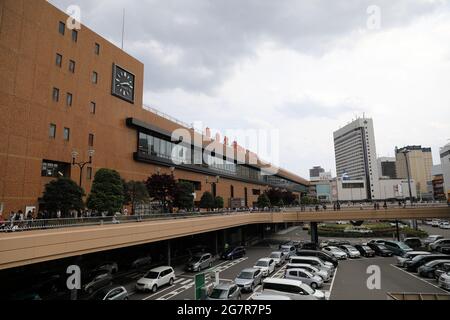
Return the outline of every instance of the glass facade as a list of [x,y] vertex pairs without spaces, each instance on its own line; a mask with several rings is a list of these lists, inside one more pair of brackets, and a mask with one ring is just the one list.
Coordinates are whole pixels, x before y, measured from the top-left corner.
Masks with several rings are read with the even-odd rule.
[[139,140],[138,153],[142,155],[152,156],[174,161],[175,164],[191,164],[217,172],[218,175],[222,174],[260,183],[264,183],[298,192],[306,192],[307,187],[277,176],[271,176],[263,175],[260,169],[255,168],[244,165],[237,164],[233,162],[211,154],[206,154],[204,158],[202,151],[198,149],[189,148],[143,132],[139,132]]

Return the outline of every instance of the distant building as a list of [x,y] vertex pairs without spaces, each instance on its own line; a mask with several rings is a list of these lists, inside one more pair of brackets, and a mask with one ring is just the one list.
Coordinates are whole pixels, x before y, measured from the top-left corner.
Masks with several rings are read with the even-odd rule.
[[320,180],[320,178],[321,174],[325,173],[325,169],[324,169],[320,166],[316,166],[311,169],[310,170],[310,181],[316,181]]
[[334,132],[334,139],[336,163],[337,177],[344,180],[353,181],[360,186],[362,180],[365,190],[361,190],[361,194],[360,198],[367,199],[380,199],[380,190],[378,185],[379,177],[377,162],[376,149],[373,121],[372,119],[362,118],[356,120],[342,128]]
[[380,157],[382,158],[378,158],[378,168],[379,174],[381,178],[385,178],[396,179],[397,177],[396,162],[396,158],[394,157]]
[[443,176],[444,188],[444,192],[448,200],[449,199],[450,201],[450,143],[440,149],[441,167]]
[[432,152],[431,148],[424,148],[421,146],[408,146],[400,149],[396,148],[396,158],[397,174],[398,178],[404,179],[408,179],[408,172],[407,167],[409,167],[410,178],[415,180],[417,192],[416,197],[419,199],[430,200],[433,198],[432,193],[429,188],[432,180],[432,176],[431,173],[433,165]]
[[433,199],[436,200],[442,200],[446,199],[446,195],[444,191],[444,179],[443,175],[442,166],[440,165],[434,165],[432,169],[432,185]]

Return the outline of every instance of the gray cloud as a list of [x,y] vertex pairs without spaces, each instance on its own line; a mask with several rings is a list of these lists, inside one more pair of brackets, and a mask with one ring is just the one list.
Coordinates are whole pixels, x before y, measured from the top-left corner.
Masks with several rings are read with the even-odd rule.
[[[235,64],[244,58],[252,57],[260,44],[267,41],[301,52],[312,55],[321,55],[332,47],[338,37],[365,28],[368,16],[366,11],[369,5],[378,5],[382,11],[382,28],[389,28],[404,24],[417,17],[442,7],[448,2],[415,0],[332,0],[305,1],[293,0],[163,0],[130,0],[125,2],[116,0],[102,0],[94,1],[82,0],[77,2],[82,10],[83,22],[102,35],[120,44],[122,12],[124,5],[127,13],[126,28],[126,50],[146,64],[145,84],[147,90],[160,91],[178,88],[190,91],[212,94],[213,90],[226,80]],[[61,10],[73,4],[73,0],[52,0]]]

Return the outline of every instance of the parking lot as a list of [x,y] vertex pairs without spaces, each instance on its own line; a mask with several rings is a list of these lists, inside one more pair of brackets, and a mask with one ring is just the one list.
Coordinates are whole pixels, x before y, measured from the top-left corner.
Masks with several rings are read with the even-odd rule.
[[[389,293],[413,293],[444,294],[448,292],[439,288],[435,280],[421,278],[418,276],[396,266],[396,258],[387,258],[376,257],[372,258],[362,258],[351,260],[340,261],[339,265],[335,272],[335,277],[329,283],[324,283],[324,287],[320,288],[329,300],[386,300]],[[140,293],[135,291],[134,286],[140,275],[136,274],[132,279],[128,278],[122,284],[130,291],[130,300],[191,300],[195,298],[194,285],[195,273],[189,273],[180,269],[176,270],[177,278],[173,286],[163,287],[156,293]],[[207,284],[214,283],[213,272],[220,271],[220,282],[232,282],[243,269],[252,267],[261,258],[266,257],[279,248],[275,245],[264,247],[253,247],[247,249],[247,255],[243,258],[232,261],[217,260],[211,269],[204,271],[207,275]],[[377,266],[380,270],[381,287],[377,289],[369,289],[367,282],[370,275],[367,269],[372,266]],[[285,266],[276,269],[270,277],[283,278],[285,270]],[[248,293],[242,292],[242,300],[250,299],[254,293]],[[261,292],[260,286],[255,289],[255,293]]]

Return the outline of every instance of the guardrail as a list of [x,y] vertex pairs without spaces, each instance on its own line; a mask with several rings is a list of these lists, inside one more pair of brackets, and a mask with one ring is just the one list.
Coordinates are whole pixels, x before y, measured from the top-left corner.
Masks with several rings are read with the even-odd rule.
[[[266,212],[271,213],[284,212],[286,213],[295,212],[299,213],[304,212],[316,212],[316,206],[309,206],[305,207],[275,208],[260,210],[226,210],[206,212],[167,213],[151,213],[128,216],[121,215],[109,216],[81,217],[77,218],[44,219],[20,220],[0,222],[0,233],[25,231],[42,230],[56,229],[89,226],[110,225],[128,223],[137,223],[151,221],[170,220],[194,218],[201,218],[217,216],[222,216],[234,214],[245,214]],[[417,209],[432,208],[442,208],[448,206],[438,205],[429,206],[419,205],[406,207],[409,209],[413,208]],[[343,207],[340,211],[357,211],[361,210],[359,207]],[[381,208],[376,211],[397,209],[399,210],[406,209],[390,206],[387,208]],[[338,211],[329,207],[325,210],[321,207],[318,212],[329,212]],[[363,210],[374,210],[374,208],[366,205]]]

